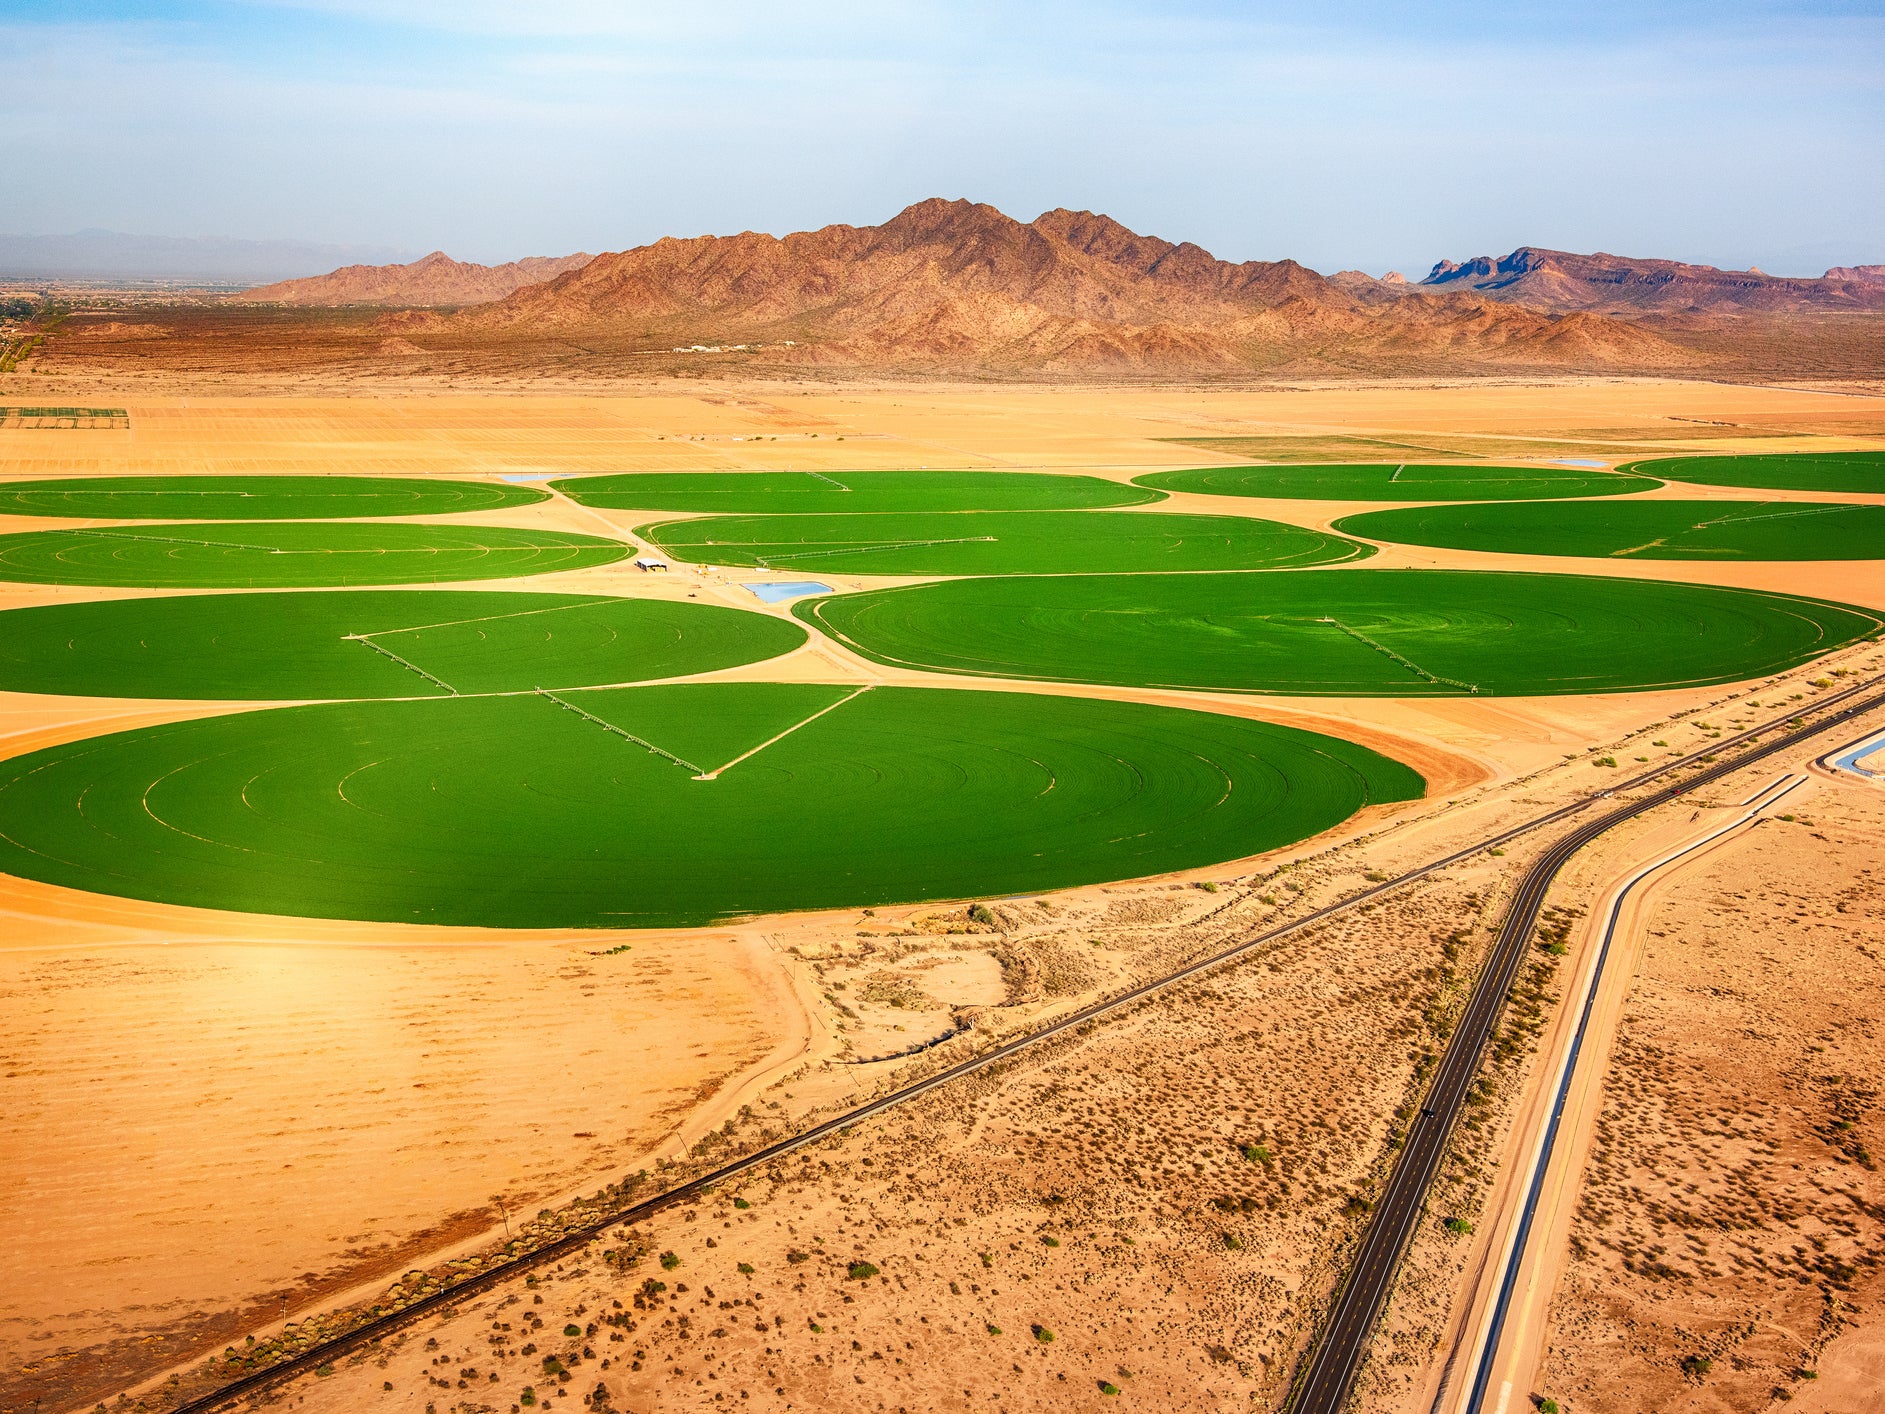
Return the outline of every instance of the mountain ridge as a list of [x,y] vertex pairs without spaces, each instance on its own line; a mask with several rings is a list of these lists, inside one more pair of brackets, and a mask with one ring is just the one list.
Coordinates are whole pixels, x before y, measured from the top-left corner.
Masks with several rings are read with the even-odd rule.
[[1675,261],[1617,256],[1601,252],[1585,255],[1536,247],[1520,247],[1504,257],[1479,256],[1463,262],[1439,261],[1418,287],[1433,290],[1469,290],[1481,296],[1555,312],[1640,313],[1791,314],[1885,309],[1885,278],[1865,273],[1882,267],[1836,267],[1817,279],[1768,275],[1756,269],[1737,271]]
[[1226,262],[1195,244],[1139,234],[1104,214],[1056,208],[1025,224],[984,203],[936,198],[914,203],[879,226],[834,225],[779,237],[749,231],[730,236],[669,237],[592,261],[483,305],[453,314],[391,315],[383,327],[423,342],[520,338],[606,338],[654,349],[705,344],[764,347],[769,361],[785,364],[1002,372],[1138,371],[1220,373],[1285,368],[1356,368],[1415,357],[1548,366],[1669,367],[1691,361],[1690,353],[1652,332],[1598,315],[1558,316],[1471,293],[1439,292],[1379,281],[1380,291],[1354,291],[1292,260]]
[[458,261],[436,250],[411,263],[384,265],[353,264],[318,276],[288,280],[252,288],[232,297],[232,302],[281,304],[308,307],[335,307],[353,305],[383,305],[403,308],[476,305],[498,300],[525,286],[548,280],[588,263],[593,257],[582,252],[560,257],[530,257],[495,266]]

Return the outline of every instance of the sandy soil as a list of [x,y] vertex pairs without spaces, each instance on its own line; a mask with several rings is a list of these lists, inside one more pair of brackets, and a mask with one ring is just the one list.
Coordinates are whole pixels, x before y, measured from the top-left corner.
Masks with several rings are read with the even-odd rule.
[[[1269,699],[1055,687],[1048,690],[1171,702],[1339,732],[1406,759],[1430,776],[1429,803],[1365,816],[1331,840],[1154,883],[1073,891],[980,933],[948,907],[777,918],[707,934],[524,936],[268,919],[134,903],[0,879],[8,1152],[27,1156],[9,1198],[14,1242],[0,1268],[0,1410],[88,1404],[201,1347],[278,1328],[282,1293],[294,1314],[334,1302],[372,1275],[468,1250],[490,1235],[490,1194],[546,1205],[737,1123],[781,1128],[981,1038],[1036,1021],[1210,945],[1589,786],[1593,747],[1653,755],[1702,739],[1671,717],[1724,702],[1725,692],[1495,702]],[[1432,1023],[1462,992],[1481,939],[1445,946],[1524,856],[1518,849],[1387,910],[918,1111],[765,1180],[766,1202],[641,1234],[651,1255],[672,1247],[685,1265],[664,1275],[651,1256],[604,1293],[599,1268],[497,1298],[633,1312],[633,1344],[591,1336],[615,1396],[637,1408],[713,1402],[697,1345],[631,1300],[651,1271],[686,1302],[692,1341],[739,1286],[735,1232],[783,1326],[713,1340],[762,1403],[877,1408],[859,1372],[920,1374],[920,1408],[1100,1402],[1099,1379],[1172,1407],[1273,1405],[1356,1217],[1347,1202],[1379,1169]],[[371,472],[453,476],[700,467],[1019,466],[1090,468],[1115,476],[1224,458],[1162,437],[1222,437],[1373,459],[1356,439],[1397,438],[1513,456],[1842,445],[1885,431],[1885,399],[1637,380],[1227,391],[643,386],[616,395],[295,397],[128,392],[128,431],[13,431],[0,438],[0,477],[146,472]],[[0,695],[0,750],[226,707]],[[1757,584],[1885,605],[1880,567],[1597,564],[1592,571]],[[414,1342],[382,1374],[345,1374],[307,1399],[355,1409],[390,1375],[398,1404],[508,1408],[532,1359],[504,1362],[503,1393],[442,1397]],[[604,569],[493,585],[698,598],[756,608],[739,575]],[[991,686],[892,672],[817,644],[729,675]],[[492,518],[599,533],[639,519],[554,501]],[[1215,511],[1315,520],[1368,507],[1183,498]],[[885,1277],[849,1284],[810,1241],[847,1254],[858,1241]],[[4,607],[125,592],[0,585]],[[1491,563],[1490,558],[1394,550],[1369,563]],[[948,1037],[966,1020],[977,1030],[900,1061],[842,1065]],[[488,1376],[486,1345],[461,1319],[450,1335]],[[1274,1163],[1249,1163],[1224,1146],[1254,1132]],[[1210,1204],[1234,1189],[1259,1205],[1231,1219]],[[1430,1360],[1447,1317],[1438,1297],[1424,1346]],[[30,396],[80,389],[42,376]]]
[[1799,805],[1795,820],[1764,824],[1658,890],[1644,910],[1640,968],[1624,1011],[1556,1300],[1539,1386],[1584,1409],[1756,1409],[1775,1401],[1826,1413],[1876,1409],[1885,1398],[1885,1187],[1874,1157],[1885,1143],[1877,1081],[1885,1066],[1878,1020],[1885,1002],[1885,794],[1863,784],[1827,781]]
[[664,940],[611,956],[576,942],[432,944],[232,941],[29,947],[0,952],[0,997],[8,1100],[0,1135],[14,1177],[0,1201],[10,1237],[0,1289],[0,1357],[10,1371],[66,1348],[107,1366],[236,1334],[402,1270],[415,1256],[486,1231],[505,1207],[526,1212],[647,1162],[709,1096],[806,1055],[809,1029],[783,968],[754,939],[704,935]]

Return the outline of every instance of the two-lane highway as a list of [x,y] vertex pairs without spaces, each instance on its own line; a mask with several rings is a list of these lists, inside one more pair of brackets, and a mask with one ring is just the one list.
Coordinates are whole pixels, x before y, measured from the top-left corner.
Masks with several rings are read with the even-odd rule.
[[[1402,1155],[1392,1172],[1289,1406],[1293,1414],[1337,1414],[1346,1402],[1372,1332],[1389,1296],[1401,1257],[1412,1238],[1460,1112],[1522,962],[1527,955],[1546,893],[1563,866],[1583,847],[1611,829],[1658,806],[1885,705],[1885,695],[1864,695],[1885,680],[1873,679],[1823,701],[1811,722],[1787,732],[1787,720],[1768,723],[1711,746],[1705,755],[1715,757],[1738,744],[1770,732],[1781,732],[1772,740],[1592,819],[1557,841],[1530,868],[1521,881],[1479,981],[1442,1059],[1427,1098],[1407,1135]],[[1649,774],[1621,784],[1619,793],[1650,779]],[[1840,702],[1847,704],[1831,714],[1823,710]]]

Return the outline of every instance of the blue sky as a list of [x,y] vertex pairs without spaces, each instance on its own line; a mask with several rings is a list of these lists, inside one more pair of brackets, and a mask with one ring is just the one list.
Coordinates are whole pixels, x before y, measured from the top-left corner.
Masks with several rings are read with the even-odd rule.
[[1885,262],[1885,3],[1687,0],[1444,9],[1394,0],[1283,4],[1126,0],[874,0],[300,0],[0,0],[0,232],[47,233],[81,228],[379,244],[483,260],[627,247],[664,235],[877,222],[926,195],[984,199],[1025,220],[1055,205],[1106,211],[1132,226],[1236,259],[1294,257],[1318,268],[1422,271],[1432,262],[1535,244],[1816,273],[1828,263]]

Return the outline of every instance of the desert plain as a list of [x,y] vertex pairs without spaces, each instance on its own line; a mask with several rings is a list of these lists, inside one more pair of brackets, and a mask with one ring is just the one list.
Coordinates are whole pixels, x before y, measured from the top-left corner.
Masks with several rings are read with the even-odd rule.
[[[760,916],[713,928],[512,930],[317,920],[152,903],[0,875],[6,1250],[0,1261],[0,1411],[170,1407],[366,1308],[591,1218],[614,1184],[643,1194],[1593,791],[1613,760],[1658,762],[1885,669],[1866,640],[1779,674],[1706,688],[1543,697],[1327,697],[1005,682],[1002,689],[1196,708],[1346,737],[1419,771],[1424,798],[1369,807],[1316,838],[1210,867],[1021,896]],[[517,1275],[264,1397],[298,1409],[480,1414],[534,1407],[898,1410],[1281,1407],[1517,878],[1550,837],[1541,830],[1330,919]],[[1503,1407],[1866,1410],[1885,1397],[1879,1002],[1885,929],[1885,792],[1814,764],[1827,738],[1605,837],[1553,886],[1546,916],[1561,946],[1531,955],[1357,1388],[1365,1410],[1460,1408],[1461,1372],[1573,982],[1590,960],[1604,891],[1791,771],[1798,793],[1652,880],[1623,922],[1533,1279]],[[81,325],[8,400],[123,410],[104,425],[0,429],[0,481],[98,476],[299,474],[496,480],[631,471],[959,469],[1076,472],[1120,482],[1163,469],[1244,462],[1626,462],[1697,453],[1877,450],[1885,433],[1885,393],[1615,376],[1155,387],[674,379],[607,386],[437,379],[385,359],[307,388],[125,358],[119,329],[93,359]],[[1528,556],[1383,545],[1369,567],[1544,570],[1765,589],[1885,611],[1885,560],[1695,562]],[[240,710],[220,703],[0,693],[5,756],[120,729]],[[744,589],[761,571],[621,562],[531,578],[530,589],[697,601],[788,618]],[[787,656],[710,679],[986,689],[987,680],[884,665],[819,634]],[[531,506],[451,518],[635,540],[646,517],[554,496]],[[1259,516],[1317,529],[1380,504],[1176,495],[1160,511]],[[3,582],[0,609],[136,596],[147,591]],[[1672,482],[1652,497],[1735,500],[1748,493]],[[906,581],[836,573],[844,592]],[[2,516],[0,534],[45,529],[43,519]]]

